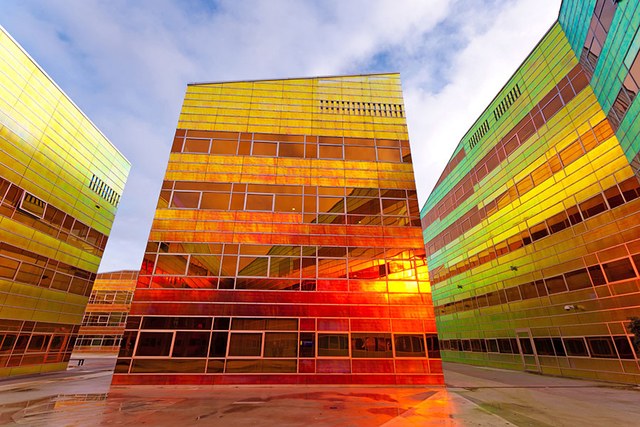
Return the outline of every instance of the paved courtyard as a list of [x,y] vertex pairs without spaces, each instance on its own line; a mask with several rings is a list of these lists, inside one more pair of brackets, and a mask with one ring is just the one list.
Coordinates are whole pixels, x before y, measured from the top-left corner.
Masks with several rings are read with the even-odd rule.
[[110,388],[112,359],[91,358],[81,367],[72,367],[69,371],[41,376],[0,381],[0,426],[24,425],[29,426],[133,426],[138,425],[161,426],[361,426],[596,426],[607,425],[626,426],[637,425],[640,418],[640,389],[636,387],[597,382],[548,377],[519,372],[474,367],[456,364],[445,364],[446,388],[405,387],[315,386],[291,386],[157,387],[147,386]]

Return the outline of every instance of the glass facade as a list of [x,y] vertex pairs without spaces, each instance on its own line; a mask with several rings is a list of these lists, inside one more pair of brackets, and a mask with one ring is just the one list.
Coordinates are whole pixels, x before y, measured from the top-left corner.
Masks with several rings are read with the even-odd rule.
[[0,376],[24,374],[65,369],[78,331],[130,167],[129,163],[94,125],[10,36],[0,26],[0,352]]
[[629,319],[640,312],[640,180],[638,154],[640,147],[640,103],[635,99],[640,81],[640,5],[636,2],[565,0],[558,20],[463,138],[421,212],[425,245],[444,360],[562,375],[632,383],[640,383],[639,352],[628,329]]
[[443,384],[443,379],[415,187],[399,74],[193,84],[188,86],[114,376],[113,384],[257,384],[261,383],[336,384]]
[[98,274],[95,281],[75,344],[72,356],[77,356],[81,358],[83,353],[89,353],[118,354],[124,330],[139,272],[135,271],[120,271]]

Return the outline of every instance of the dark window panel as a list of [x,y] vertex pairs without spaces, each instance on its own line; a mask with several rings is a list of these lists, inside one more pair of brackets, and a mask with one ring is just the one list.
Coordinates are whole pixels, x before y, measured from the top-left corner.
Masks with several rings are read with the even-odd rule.
[[209,351],[209,357],[225,357],[227,352],[228,332],[212,332],[211,339]]
[[229,356],[261,356],[262,352],[262,333],[231,333],[229,345]]
[[206,357],[209,346],[210,332],[177,332],[175,338],[174,346],[172,354],[172,357]]
[[318,336],[318,356],[349,356],[349,338],[347,334],[324,334],[320,333]]
[[616,351],[611,337],[587,337],[586,340],[590,350],[591,356],[595,358],[617,358]]
[[577,290],[591,287],[591,283],[587,269],[582,269],[569,272],[564,274],[565,279],[569,290]]
[[141,332],[140,335],[136,352],[136,356],[168,356],[169,354],[173,336],[173,332]]
[[555,352],[551,338],[533,338],[537,354],[540,355],[555,356]]
[[583,338],[565,338],[563,339],[566,350],[567,356],[575,356],[588,357],[589,355]]
[[395,353],[396,357],[422,357],[426,356],[424,338],[422,335],[403,335],[398,334],[394,335]]
[[549,294],[559,293],[562,292],[566,292],[567,288],[566,284],[562,275],[549,278],[545,278],[545,284],[547,288]]
[[625,336],[614,336],[613,339],[618,354],[621,359],[630,359],[632,360],[636,358],[633,349],[629,340],[629,337]]
[[623,259],[603,264],[602,266],[606,275],[608,282],[614,282],[624,280],[632,278],[636,276],[635,272],[629,259],[625,258]]
[[299,357],[303,358],[304,357],[312,358],[315,357],[315,333],[300,333],[299,352]]
[[264,357],[297,357],[298,339],[298,333],[285,333],[269,332],[265,334]]

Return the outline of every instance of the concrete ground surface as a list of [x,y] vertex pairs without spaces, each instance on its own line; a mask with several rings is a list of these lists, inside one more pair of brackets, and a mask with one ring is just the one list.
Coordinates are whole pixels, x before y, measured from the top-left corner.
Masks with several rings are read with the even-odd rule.
[[411,426],[612,426],[619,427],[640,425],[640,391],[638,387],[542,376],[533,374],[444,363],[447,387],[275,386],[170,387],[164,386],[109,387],[114,358],[87,357],[84,366],[78,367],[72,359],[69,371],[0,380],[0,426],[212,426],[279,426],[325,426],[348,427],[381,426],[388,427]]

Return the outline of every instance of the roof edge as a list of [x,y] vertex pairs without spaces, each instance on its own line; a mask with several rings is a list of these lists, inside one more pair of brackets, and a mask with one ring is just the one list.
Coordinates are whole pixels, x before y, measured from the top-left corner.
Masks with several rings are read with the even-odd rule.
[[186,85],[188,86],[192,86],[214,84],[235,83],[252,82],[280,81],[293,80],[306,80],[326,78],[358,77],[367,76],[397,75],[399,76],[401,72],[386,72],[382,73],[373,73],[357,74],[335,75],[312,76],[306,77],[299,77],[277,78],[254,79],[236,80],[221,81],[199,82],[191,82]]

